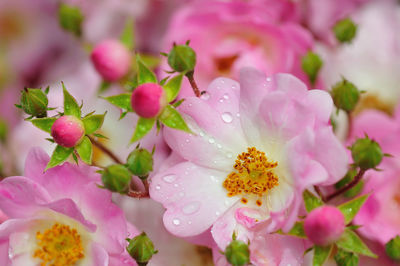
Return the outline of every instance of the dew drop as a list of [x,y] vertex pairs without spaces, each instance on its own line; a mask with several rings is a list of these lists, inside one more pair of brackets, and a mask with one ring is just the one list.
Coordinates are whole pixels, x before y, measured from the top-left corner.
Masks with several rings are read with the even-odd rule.
[[179,187],[179,184],[175,183],[174,186],[175,187]]
[[215,214],[217,215],[215,216],[217,216],[221,215],[220,214],[219,210],[218,212],[217,210]]
[[178,226],[179,224],[180,226],[181,221],[179,219],[175,218],[176,219],[172,219],[174,220],[172,221],[174,225]]
[[233,90],[234,89],[236,88],[236,85],[233,85],[231,86]]
[[217,86],[216,89],[218,89],[218,90],[222,88],[219,86]]
[[229,95],[228,94],[224,94],[223,97],[223,98],[227,100],[228,98],[229,100]]
[[221,82],[221,84],[224,84],[225,82],[226,81],[222,79]]
[[189,215],[187,214],[192,214],[199,210],[200,206],[200,202],[196,202],[198,201],[189,203],[182,208],[182,211],[183,213]]
[[221,103],[223,103],[224,99],[222,98],[220,98],[219,101]]
[[171,183],[175,181],[177,177],[178,176],[171,174],[173,175],[167,175],[163,177],[163,180],[167,183]]
[[156,185],[155,189],[158,190],[162,189],[161,188],[161,186],[160,185]]
[[270,82],[272,80],[271,77],[267,77],[266,81],[267,79],[267,82]]
[[240,113],[237,113],[236,116],[239,117],[240,117]]
[[205,92],[199,97],[203,100],[208,100],[210,98],[210,94],[207,92]]
[[190,221],[186,222],[190,225],[192,224],[192,221]]
[[205,133],[201,132],[198,134],[202,137],[205,135],[203,134]]
[[217,146],[217,148],[221,149],[222,147],[222,145],[218,143]]
[[213,138],[209,138],[208,142],[211,144],[215,143],[215,139]]
[[228,153],[227,156],[227,158],[232,158],[233,156],[233,154],[232,153]]
[[233,121],[233,117],[231,113],[227,112],[223,113],[221,116],[222,120],[226,123],[231,123]]
[[185,142],[188,143],[191,141],[188,139],[186,139]]

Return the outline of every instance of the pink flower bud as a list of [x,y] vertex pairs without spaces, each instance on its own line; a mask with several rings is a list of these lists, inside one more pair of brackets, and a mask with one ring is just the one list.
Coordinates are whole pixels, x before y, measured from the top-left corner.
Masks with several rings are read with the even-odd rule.
[[332,206],[322,206],[311,211],[308,215],[305,220],[304,227],[305,232],[307,236],[313,243],[317,245],[324,246],[331,244],[338,240],[341,236],[344,230],[345,226],[345,220],[344,216],[341,211],[337,208]]
[[84,125],[82,121],[76,117],[67,115],[68,116],[63,116],[57,119],[52,126],[51,130],[51,134],[55,142],[60,145],[67,148],[72,147],[78,144],[82,139],[85,133]]
[[127,48],[123,44],[116,40],[105,40],[96,46],[91,55],[91,59],[96,69],[100,74],[104,80],[111,81],[115,81],[121,78],[126,75],[129,71],[131,63],[131,55]]
[[165,92],[161,86],[155,83],[144,83],[146,84],[139,85],[133,92],[131,100],[132,108],[139,116],[146,118],[152,118],[157,116],[163,109],[167,103]]

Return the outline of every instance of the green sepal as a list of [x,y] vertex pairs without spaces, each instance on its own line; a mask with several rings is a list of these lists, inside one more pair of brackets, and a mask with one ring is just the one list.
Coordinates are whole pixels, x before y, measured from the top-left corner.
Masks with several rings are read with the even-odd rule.
[[82,120],[84,124],[85,129],[85,133],[88,135],[93,133],[101,127],[104,121],[105,114],[103,114],[91,115],[84,118]]
[[134,34],[134,24],[133,20],[129,19],[127,21],[120,37],[120,41],[130,50],[133,50],[135,45]]
[[359,258],[357,254],[350,252],[345,251],[339,248],[335,256],[334,257],[335,261],[338,266],[358,266],[359,264]]
[[303,193],[303,198],[307,212],[311,212],[314,209],[319,207],[323,205],[323,203],[321,199],[317,197],[313,194],[307,190],[306,189]]
[[156,120],[154,118],[150,119],[140,117],[137,123],[134,134],[131,140],[131,143],[139,140],[145,136],[153,127],[155,123]]
[[307,238],[307,237],[304,231],[304,222],[302,221],[300,222],[296,222],[292,228],[289,232],[285,233],[281,230],[278,230],[277,233],[285,235],[289,235],[301,238]]
[[157,83],[157,79],[155,74],[147,67],[141,59],[139,55],[136,55],[136,59],[138,70],[138,84],[140,85],[146,83]]
[[80,144],[75,147],[78,154],[82,161],[89,165],[92,163],[92,159],[93,151],[92,144],[90,140],[86,135],[81,142]]
[[81,117],[81,111],[80,107],[73,96],[69,93],[65,87],[64,83],[62,82],[63,91],[64,97],[64,114],[67,115],[72,115],[80,119]]
[[53,152],[49,162],[46,167],[45,170],[45,171],[56,166],[61,164],[66,161],[69,156],[73,153],[74,148],[68,148],[58,145],[57,146]]
[[132,111],[131,102],[131,93],[122,93],[124,94],[115,95],[103,98],[112,104],[120,108],[128,111]]
[[103,135],[98,133],[97,133],[92,134],[96,137],[100,138],[109,139],[109,138]]
[[111,83],[106,81],[102,81],[98,89],[98,94],[100,94],[108,90],[108,89],[111,85]]
[[360,254],[374,258],[375,258],[379,257],[371,251],[363,242],[358,236],[356,233],[351,230],[347,228],[346,228],[343,234],[339,240],[336,243],[338,247],[346,251],[355,253]]
[[174,100],[177,96],[180,90],[183,77],[183,74],[179,74],[168,81],[163,87],[166,93],[167,97],[167,102],[170,102]]
[[54,123],[55,122],[57,118],[53,117],[47,117],[45,118],[40,118],[29,120],[31,121],[33,125],[42,130],[46,132],[51,133],[51,128]]
[[363,195],[361,196],[356,198],[340,205],[339,204],[338,208],[343,214],[345,218],[345,222],[346,224],[350,223],[358,212],[369,196],[370,195]]
[[327,246],[325,247],[316,245],[314,249],[313,266],[323,266],[325,262],[329,257],[332,251],[333,247],[333,245]]
[[310,50],[307,54],[302,57],[302,68],[303,70],[307,75],[312,85],[314,85],[316,81],[317,80],[318,74],[323,64],[323,62],[318,54],[315,53],[311,51]]
[[184,120],[181,115],[175,108],[170,105],[167,105],[166,107],[159,117],[159,120],[165,125],[171,128],[172,128],[184,131],[189,133],[193,133],[191,131]]

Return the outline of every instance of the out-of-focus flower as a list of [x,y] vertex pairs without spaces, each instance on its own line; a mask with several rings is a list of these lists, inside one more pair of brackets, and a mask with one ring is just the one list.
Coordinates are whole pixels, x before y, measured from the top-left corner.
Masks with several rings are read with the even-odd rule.
[[302,190],[316,184],[331,184],[337,181],[346,173],[347,157],[345,149],[335,137],[329,124],[329,119],[332,108],[332,101],[328,93],[318,90],[308,91],[306,85],[292,75],[280,74],[268,78],[257,70],[247,68],[242,71],[240,85],[233,80],[221,78],[212,82],[207,93],[201,99],[192,97],[185,100],[180,107],[194,135],[167,129],[163,130],[166,141],[173,151],[184,158],[185,162],[176,165],[153,177],[151,181],[150,194],[153,199],[162,203],[168,209],[164,215],[164,224],[169,231],[179,236],[185,237],[198,235],[211,228],[212,235],[222,250],[231,241],[232,233],[236,232],[239,239],[246,241],[257,226],[267,226],[269,230],[290,229],[296,219],[302,199]]
[[111,192],[97,188],[101,177],[95,173],[96,169],[83,165],[79,167],[67,163],[43,173],[49,158],[41,149],[33,149],[26,160],[25,176],[8,177],[0,183],[0,208],[10,218],[0,225],[2,240],[1,264],[6,266],[10,263],[18,265],[30,265],[36,263],[53,263],[57,265],[80,263],[90,265],[137,265],[124,249],[128,244],[125,238],[137,235],[137,230],[125,220],[123,212],[111,202]]
[[[174,43],[182,44],[190,39],[190,46],[197,52],[197,62],[195,70],[195,78],[201,88],[205,89],[208,84],[216,77],[221,76],[238,78],[240,69],[244,67],[253,66],[269,74],[281,72],[292,73],[306,80],[306,76],[301,69],[301,58],[312,46],[312,39],[309,33],[298,24],[288,21],[282,21],[278,11],[274,9],[274,1],[251,1],[247,2],[241,1],[194,1],[176,12],[173,17],[165,38],[163,49],[169,51]],[[185,79],[181,93],[182,96],[191,95],[189,83]],[[166,63],[163,69],[168,70]]]

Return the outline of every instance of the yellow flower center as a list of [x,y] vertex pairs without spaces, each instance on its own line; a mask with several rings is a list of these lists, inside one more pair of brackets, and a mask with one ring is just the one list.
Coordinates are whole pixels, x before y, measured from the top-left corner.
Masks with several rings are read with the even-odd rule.
[[[260,198],[270,190],[278,185],[278,178],[275,174],[273,169],[277,167],[278,163],[269,161],[268,160],[264,152],[258,151],[255,147],[247,148],[247,152],[240,153],[237,157],[234,167],[235,170],[229,174],[223,183],[223,187],[229,192],[226,194],[230,197],[238,195],[254,195]],[[260,199],[257,199],[256,204],[261,206],[262,202]],[[246,204],[248,200],[244,197],[240,200]]]
[[43,234],[39,231],[36,234],[37,243],[38,247],[34,252],[33,257],[41,259],[41,266],[45,266],[49,265],[56,266],[61,266],[74,265],[76,262],[84,257],[84,249],[82,244],[81,237],[78,233],[76,229],[71,228],[67,225],[60,224],[56,223],[49,229],[45,230]]

